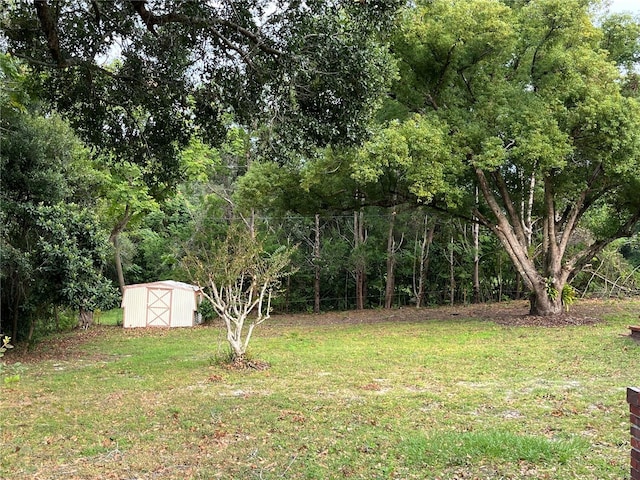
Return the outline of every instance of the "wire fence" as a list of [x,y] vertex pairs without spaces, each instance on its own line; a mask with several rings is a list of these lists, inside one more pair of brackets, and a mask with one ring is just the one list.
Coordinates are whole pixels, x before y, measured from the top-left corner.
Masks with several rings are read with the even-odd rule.
[[[278,313],[312,313],[315,306],[315,299],[313,295],[303,296],[297,295],[293,298],[282,295],[273,302],[274,311]],[[576,291],[576,297],[582,299],[611,299],[640,297],[640,288],[622,290],[602,287],[588,292]],[[333,311],[344,311],[357,309],[357,299],[355,295],[346,295],[344,296],[320,296],[320,311],[324,312]],[[504,289],[500,294],[485,292],[480,295],[479,303],[493,303],[512,300],[521,300],[528,299],[528,292],[515,289]],[[451,305],[451,290],[445,289],[425,291],[425,300],[420,305],[425,306]],[[414,307],[418,304],[414,296],[406,292],[399,292],[393,295],[393,308]],[[384,296],[376,292],[367,295],[364,303],[366,308],[382,308],[386,305]],[[455,292],[453,305],[465,305],[475,303],[472,295]]]

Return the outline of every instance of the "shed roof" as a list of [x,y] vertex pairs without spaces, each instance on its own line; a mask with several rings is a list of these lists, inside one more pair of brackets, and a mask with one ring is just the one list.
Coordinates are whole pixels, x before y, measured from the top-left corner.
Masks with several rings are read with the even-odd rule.
[[193,291],[199,291],[202,289],[196,285],[188,284],[188,283],[170,280],[166,280],[162,281],[159,281],[140,284],[134,284],[125,286],[125,289],[131,288],[144,287],[169,288],[186,290]]

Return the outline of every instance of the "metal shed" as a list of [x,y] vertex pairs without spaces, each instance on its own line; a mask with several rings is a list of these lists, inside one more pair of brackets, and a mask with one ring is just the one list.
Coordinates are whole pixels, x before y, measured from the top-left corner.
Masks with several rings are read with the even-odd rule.
[[124,289],[121,307],[123,308],[123,328],[150,327],[190,327],[200,323],[201,318],[197,310],[203,296],[200,287],[181,282],[168,280],[149,283],[128,285]]

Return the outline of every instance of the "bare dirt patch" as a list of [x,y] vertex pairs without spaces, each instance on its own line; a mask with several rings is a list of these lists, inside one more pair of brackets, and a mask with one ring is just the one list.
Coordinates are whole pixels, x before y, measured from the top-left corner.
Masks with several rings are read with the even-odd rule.
[[77,329],[59,334],[53,335],[32,345],[18,344],[14,350],[3,358],[8,363],[36,363],[48,360],[75,360],[88,357],[86,352],[82,351],[79,347],[95,338],[103,337],[113,331],[114,327],[95,325],[86,330],[82,329]]
[[588,299],[577,302],[569,311],[553,317],[532,316],[528,314],[529,306],[528,302],[523,300],[510,302],[457,306],[444,306],[420,308],[407,307],[387,310],[383,309],[324,313],[319,315],[274,315],[268,325],[273,326],[355,324],[362,324],[386,322],[417,322],[438,320],[469,319],[492,321],[505,326],[532,326],[555,327],[590,325],[603,321],[607,315],[618,314],[634,314],[632,302],[624,301],[596,300]]
[[[19,344],[3,359],[10,363],[20,362],[25,363],[35,363],[48,360],[61,360],[70,361],[80,359],[86,359],[89,355],[81,347],[96,338],[105,339],[116,335],[125,336],[129,338],[142,337],[162,337],[169,334],[170,329],[161,327],[126,329],[120,326],[95,324],[87,329],[76,329],[52,335],[31,345]],[[92,358],[97,361],[111,359],[111,357],[93,353]],[[205,326],[197,326],[196,328],[208,328]]]
[[[396,309],[372,309],[359,311],[329,312],[317,315],[307,314],[273,315],[269,322],[261,327],[267,330],[288,326],[349,325],[400,322],[418,323],[428,321],[444,321],[458,318],[462,320],[481,320],[492,321],[504,326],[564,327],[595,324],[601,322],[608,315],[620,314],[631,316],[630,323],[640,324],[638,301],[590,300],[579,300],[568,312],[552,317],[541,317],[528,315],[528,301],[515,301],[504,303],[416,308],[408,307]],[[97,337],[103,338],[110,335],[143,336],[163,336],[169,334],[169,329],[151,328],[124,330],[120,327],[100,325],[95,325],[87,330],[76,330],[53,336],[40,342],[28,349],[20,345],[3,358],[8,362],[34,363],[47,360],[73,360],[87,357],[87,352],[82,349],[83,345]],[[255,361],[250,365],[238,365],[235,369],[249,369],[266,370],[269,366]],[[217,323],[193,328],[220,328]]]

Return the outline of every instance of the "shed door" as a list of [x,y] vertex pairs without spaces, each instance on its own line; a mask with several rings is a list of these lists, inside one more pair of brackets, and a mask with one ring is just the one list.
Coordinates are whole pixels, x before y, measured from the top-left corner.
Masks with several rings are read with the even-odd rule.
[[172,290],[170,289],[158,288],[147,288],[147,326],[153,326],[166,327],[170,326],[171,316],[171,306]]

